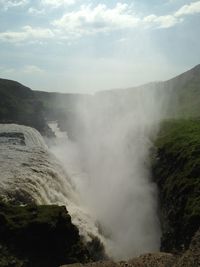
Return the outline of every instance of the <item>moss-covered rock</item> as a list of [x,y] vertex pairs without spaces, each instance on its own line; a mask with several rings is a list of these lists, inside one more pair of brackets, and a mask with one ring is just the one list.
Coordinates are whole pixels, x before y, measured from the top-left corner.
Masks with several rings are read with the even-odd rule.
[[0,266],[2,267],[6,266],[25,267],[55,267],[64,263],[85,262],[89,260],[89,253],[86,247],[81,241],[77,227],[71,223],[71,218],[65,207],[53,206],[38,206],[34,205],[18,206],[7,204],[0,202]]
[[178,252],[187,249],[194,234],[200,226],[200,120],[173,120],[163,122],[159,136],[156,142],[157,154],[153,164],[153,172],[154,178],[159,187],[160,201],[160,212],[162,231],[163,232],[161,250],[170,252],[174,251]]

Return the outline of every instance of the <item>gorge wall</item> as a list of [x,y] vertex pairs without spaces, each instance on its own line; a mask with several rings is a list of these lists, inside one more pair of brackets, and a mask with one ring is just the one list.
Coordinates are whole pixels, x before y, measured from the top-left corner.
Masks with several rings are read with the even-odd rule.
[[162,235],[161,250],[169,252],[181,252],[186,250],[189,246],[192,238],[200,226],[200,160],[199,156],[200,148],[200,120],[171,120],[163,123],[159,136],[155,143],[157,151],[153,160],[153,176],[159,188],[160,210],[161,214],[160,214],[162,229]]

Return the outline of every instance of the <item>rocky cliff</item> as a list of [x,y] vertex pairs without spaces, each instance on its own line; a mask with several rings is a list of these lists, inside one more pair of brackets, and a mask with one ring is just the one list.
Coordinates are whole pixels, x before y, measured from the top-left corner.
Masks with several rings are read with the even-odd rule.
[[89,260],[89,253],[86,247],[81,241],[78,230],[71,222],[71,218],[65,207],[53,206],[38,206],[34,205],[18,206],[7,204],[0,202],[0,266],[3,267],[56,267],[63,263],[84,262]]

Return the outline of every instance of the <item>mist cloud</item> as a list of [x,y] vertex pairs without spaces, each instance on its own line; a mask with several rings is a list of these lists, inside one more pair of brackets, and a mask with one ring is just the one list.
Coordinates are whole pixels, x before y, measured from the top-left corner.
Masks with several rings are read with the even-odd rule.
[[76,190],[79,194],[83,204],[94,219],[99,229],[99,236],[102,237],[107,251],[109,255],[117,259],[123,259],[132,257],[147,252],[158,251],[160,244],[160,229],[158,216],[157,193],[156,185],[151,181],[151,175],[150,162],[154,139],[156,138],[160,120],[165,116],[165,106],[167,99],[163,92],[159,91],[156,85],[133,89],[123,91],[119,90],[98,93],[93,96],[89,96],[81,97],[76,106],[74,111],[76,115],[72,125],[75,141],[73,145],[69,139],[66,143],[66,146],[62,145],[57,155],[70,172],[70,167],[69,160],[71,157],[71,168],[74,174],[72,179]]

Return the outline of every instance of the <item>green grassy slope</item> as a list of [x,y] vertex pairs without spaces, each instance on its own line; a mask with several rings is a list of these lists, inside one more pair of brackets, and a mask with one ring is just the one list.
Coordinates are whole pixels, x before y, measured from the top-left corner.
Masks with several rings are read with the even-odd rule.
[[156,142],[157,156],[153,165],[153,176],[159,188],[161,217],[161,222],[163,230],[162,243],[162,250],[167,251],[181,251],[188,247],[192,237],[200,226],[200,120],[173,120],[163,122],[159,136]]

